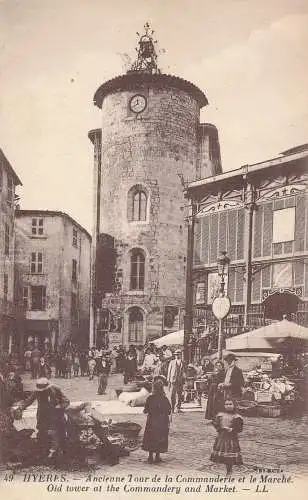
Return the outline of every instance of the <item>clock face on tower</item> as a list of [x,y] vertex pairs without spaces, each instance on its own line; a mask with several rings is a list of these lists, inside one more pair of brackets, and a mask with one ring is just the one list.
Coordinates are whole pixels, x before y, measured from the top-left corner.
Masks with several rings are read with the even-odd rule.
[[145,96],[138,94],[136,94],[130,99],[129,106],[132,112],[133,111],[135,113],[139,113],[145,110],[145,109],[147,105],[147,101]]

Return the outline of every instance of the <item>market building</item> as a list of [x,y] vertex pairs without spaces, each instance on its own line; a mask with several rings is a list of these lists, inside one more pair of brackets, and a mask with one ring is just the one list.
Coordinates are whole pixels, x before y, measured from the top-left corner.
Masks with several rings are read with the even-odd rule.
[[92,342],[101,345],[110,342],[129,344],[144,344],[146,340],[182,328],[185,297],[187,231],[183,183],[221,173],[221,166],[218,133],[214,125],[200,122],[200,109],[208,104],[205,94],[193,84],[181,78],[161,73],[158,67],[154,40],[147,24],[144,35],[140,37],[137,60],[127,73],[103,83],[95,93],[94,103],[101,111],[101,128],[90,131],[89,137],[94,146],[94,189],[95,193],[93,243],[93,315]]
[[23,313],[14,305],[14,247],[15,239],[14,235],[15,215],[15,205],[16,199],[15,190],[17,186],[21,185],[21,182],[2,150],[0,148],[0,352],[11,351],[15,343],[18,336],[18,320]]
[[190,229],[191,233],[189,262],[192,270],[188,278],[188,287],[193,293],[193,303],[187,312],[191,319],[191,328],[195,338],[205,340],[211,332],[217,332],[217,321],[212,312],[212,302],[218,292],[220,284],[217,261],[219,254],[226,251],[230,260],[228,274],[225,278],[225,290],[231,301],[231,309],[227,318],[223,320],[225,337],[233,336],[257,328],[284,317],[301,325],[308,326],[308,143],[283,152],[277,157],[260,163],[245,165],[238,169],[193,182],[187,186],[186,194],[191,206]]
[[87,347],[88,341],[90,306],[90,275],[91,237],[86,230],[68,215],[59,211],[37,210],[16,210],[16,237],[15,252],[16,274],[16,303],[24,308],[25,316],[20,344],[21,353],[29,340],[37,340],[41,346],[45,343],[50,343],[53,349],[70,341]]

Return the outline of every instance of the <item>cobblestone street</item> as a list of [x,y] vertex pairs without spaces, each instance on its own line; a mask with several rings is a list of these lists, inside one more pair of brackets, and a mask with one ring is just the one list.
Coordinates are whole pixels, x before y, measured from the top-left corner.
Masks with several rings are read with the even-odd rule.
[[[288,473],[295,475],[302,475],[307,470],[308,458],[308,418],[306,416],[296,419],[266,418],[245,418],[243,431],[240,438],[240,442],[245,466],[238,468],[238,472],[253,471],[257,467],[279,467]],[[191,411],[187,410],[181,414],[174,414],[170,429],[169,452],[163,456],[164,463],[151,466],[152,470],[184,471],[208,473],[224,472],[224,468],[209,461],[210,452],[215,438],[215,431],[211,424],[205,421],[202,411]],[[71,401],[92,401],[116,399],[115,388],[122,386],[122,375],[110,375],[107,394],[103,396],[97,396],[97,378],[90,382],[88,378],[52,379],[68,396]],[[147,454],[139,449],[130,453],[128,457],[120,458],[120,464],[116,466],[117,472],[148,470],[149,466],[146,462]],[[128,420],[140,423],[144,429],[146,417],[139,410],[139,414],[131,414],[111,415],[112,419],[121,421]],[[34,382],[25,377],[25,388],[28,389],[34,386]],[[114,467],[104,465],[104,470],[109,469],[115,471]],[[29,423],[35,425],[34,421]]]

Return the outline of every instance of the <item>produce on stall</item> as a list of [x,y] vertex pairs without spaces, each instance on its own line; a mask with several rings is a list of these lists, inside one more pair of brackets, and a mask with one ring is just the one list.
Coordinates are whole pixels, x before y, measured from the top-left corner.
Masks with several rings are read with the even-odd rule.
[[[239,365],[245,356],[250,357],[257,354],[256,351],[261,349],[271,355],[266,363],[257,365],[254,370],[245,370],[246,383],[243,398],[243,410],[252,414],[254,409],[260,415],[274,417],[301,412],[307,408],[307,393],[305,381],[306,372],[305,367],[305,354],[308,349],[308,329],[287,320],[283,320],[226,340],[226,348],[233,351],[239,357]],[[256,403],[255,408],[252,401]]]
[[113,465],[119,462],[119,457],[127,455],[139,445],[138,438],[141,428],[139,424],[127,421],[121,422],[112,421],[112,419],[108,419],[98,411],[93,408],[90,403],[81,403],[76,406],[72,405],[66,410],[67,420],[67,448],[70,452],[70,456],[85,460],[90,456],[94,457],[98,463],[102,460],[107,460],[109,464]]

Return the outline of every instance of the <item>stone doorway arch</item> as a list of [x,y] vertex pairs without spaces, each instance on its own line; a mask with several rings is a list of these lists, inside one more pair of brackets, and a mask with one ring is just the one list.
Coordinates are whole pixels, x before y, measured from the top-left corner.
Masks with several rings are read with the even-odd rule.
[[285,316],[287,319],[291,319],[293,315],[297,314],[299,303],[301,302],[300,298],[296,295],[288,292],[281,292],[277,291],[269,296],[264,300],[263,305],[264,315],[265,319],[282,320]]

